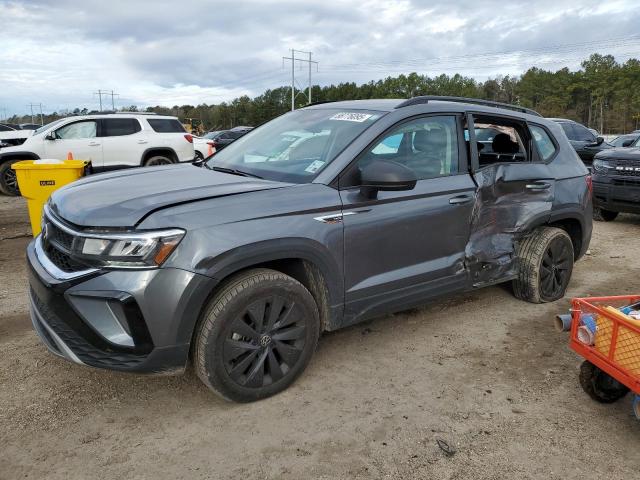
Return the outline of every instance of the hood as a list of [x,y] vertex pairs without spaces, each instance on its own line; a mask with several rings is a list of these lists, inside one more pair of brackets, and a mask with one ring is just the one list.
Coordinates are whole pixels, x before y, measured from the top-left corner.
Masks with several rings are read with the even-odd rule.
[[145,217],[156,210],[175,205],[211,198],[268,189],[281,188],[290,184],[238,176],[196,167],[190,164],[136,168],[85,177],[54,192],[51,197],[49,206],[57,215],[69,222],[79,226],[104,227],[134,227]]
[[616,160],[629,160],[640,161],[640,148],[636,147],[619,147],[605,150],[596,154],[595,159],[611,161]]

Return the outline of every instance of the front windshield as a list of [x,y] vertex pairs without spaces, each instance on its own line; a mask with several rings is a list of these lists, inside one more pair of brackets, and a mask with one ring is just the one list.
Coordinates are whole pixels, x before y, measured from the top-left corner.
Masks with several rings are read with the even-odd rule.
[[37,135],[64,121],[66,119],[62,118],[64,119],[59,119],[42,126],[35,130],[34,129],[33,135]]
[[213,156],[207,163],[207,167],[228,169],[270,180],[297,183],[308,183],[360,134],[382,116],[384,112],[356,110],[324,109],[303,109],[287,113],[246,134]]

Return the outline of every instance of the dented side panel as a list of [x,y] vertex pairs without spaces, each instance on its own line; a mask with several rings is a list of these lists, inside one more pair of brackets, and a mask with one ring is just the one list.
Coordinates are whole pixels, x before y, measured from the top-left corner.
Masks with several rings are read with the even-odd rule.
[[523,234],[535,226],[549,222],[555,191],[555,181],[547,164],[513,163],[490,165],[479,170],[474,175],[478,188],[471,219],[471,234],[465,251],[467,264],[472,284],[478,286],[504,281],[514,278],[516,274],[515,250],[517,243]]

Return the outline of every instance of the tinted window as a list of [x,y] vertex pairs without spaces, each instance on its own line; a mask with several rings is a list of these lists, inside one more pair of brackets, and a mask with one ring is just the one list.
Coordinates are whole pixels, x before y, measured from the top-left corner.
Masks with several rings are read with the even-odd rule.
[[548,133],[541,127],[533,125],[530,126],[532,135],[542,159],[545,161],[549,160],[554,154],[556,150],[556,148]]
[[0,124],[0,131],[10,131],[14,130],[14,129],[5,125]]
[[178,120],[174,119],[146,119],[155,132],[164,133],[185,133],[185,130],[183,126]]
[[560,123],[560,124],[566,135],[570,140],[578,140],[577,135],[571,123],[564,122]]
[[413,120],[394,128],[362,156],[358,162],[360,170],[373,161],[389,161],[402,164],[414,171],[418,179],[424,179],[450,175],[457,173],[458,165],[458,143],[456,121],[454,117],[442,116],[435,116]]
[[576,140],[583,141],[595,141],[596,137],[585,127],[579,124],[575,124],[573,125],[575,132]]
[[92,138],[96,137],[96,121],[82,121],[80,122],[76,122],[65,126],[57,130],[56,133],[57,138],[62,139],[77,139]]
[[101,134],[103,137],[112,136],[117,136],[130,135],[139,132],[141,129],[139,122],[135,119],[117,118],[111,119],[102,119],[102,130]]
[[235,139],[237,139],[244,135],[247,132],[245,131],[230,131],[229,134],[230,138]]

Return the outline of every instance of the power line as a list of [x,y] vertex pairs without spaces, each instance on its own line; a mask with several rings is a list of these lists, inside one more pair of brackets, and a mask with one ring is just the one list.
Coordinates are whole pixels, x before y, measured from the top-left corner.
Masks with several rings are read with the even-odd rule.
[[[312,64],[316,64],[317,69],[318,62],[312,60],[312,52],[303,51],[294,49],[291,49],[291,57],[282,57],[283,61],[283,68],[284,66],[284,60],[291,60],[291,111],[295,110],[295,86],[296,82],[295,77],[295,62],[304,63],[308,63],[308,94],[306,95],[308,104],[312,103],[312,97],[311,93],[312,89]],[[299,53],[308,55],[308,59],[296,58],[294,53]]]
[[42,107],[43,107],[42,103],[34,104],[35,103],[31,103],[26,106],[29,106],[31,111],[31,123],[34,124],[34,113],[33,108],[35,107],[39,107],[40,113],[40,119],[41,125],[44,125]]
[[118,96],[120,95],[116,93],[115,94],[113,90],[107,91],[109,90],[103,90],[99,89],[96,93],[95,91],[94,94],[99,96],[99,109],[101,112],[103,108],[102,105],[102,97],[103,95],[107,97],[111,95],[112,110],[115,111],[115,106],[114,97]]

